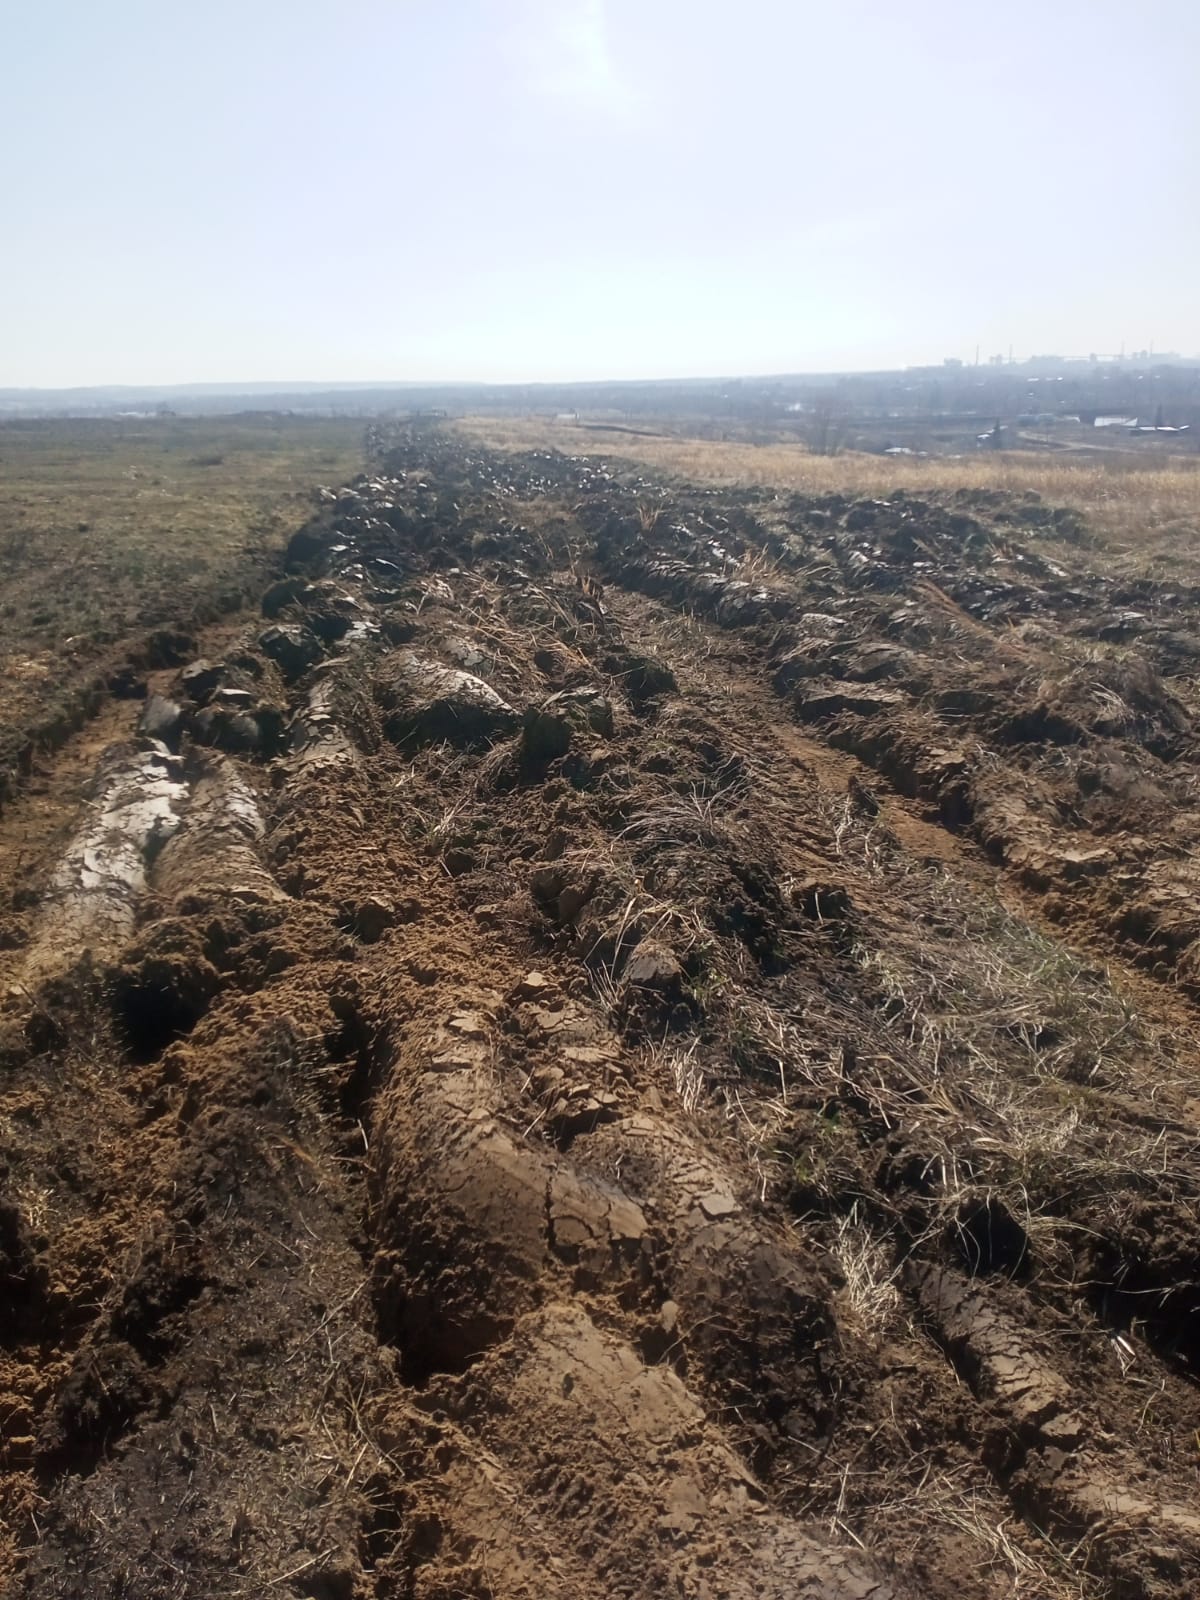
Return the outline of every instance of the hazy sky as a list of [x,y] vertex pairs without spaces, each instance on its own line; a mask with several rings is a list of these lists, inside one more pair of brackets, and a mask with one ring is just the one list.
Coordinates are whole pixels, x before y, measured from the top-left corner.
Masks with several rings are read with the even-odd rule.
[[1188,0],[634,0],[0,0],[0,138],[5,153],[0,251],[0,385],[260,379],[508,379],[770,372],[891,365],[1006,350],[1074,354],[1149,346],[1200,353],[1200,9]]

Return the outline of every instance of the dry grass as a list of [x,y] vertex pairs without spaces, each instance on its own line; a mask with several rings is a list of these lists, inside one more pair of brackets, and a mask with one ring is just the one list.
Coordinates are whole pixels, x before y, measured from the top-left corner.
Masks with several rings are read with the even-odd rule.
[[137,625],[162,601],[178,606],[213,585],[239,581],[243,562],[281,539],[308,514],[308,493],[318,482],[342,480],[362,462],[361,424],[355,421],[232,419],[140,419],[128,422],[49,421],[0,424],[0,550],[4,558],[7,587],[0,610],[7,640],[56,649],[91,630],[111,635]]
[[[855,1087],[888,1125],[903,1125],[929,1149],[929,1172],[937,1178],[937,1217],[951,1225],[964,1203],[995,1198],[1017,1219],[1035,1246],[1043,1277],[1071,1281],[1073,1270],[1065,1212],[1078,1205],[1107,1208],[1116,1226],[1148,1185],[1186,1216],[1195,1216],[1194,1137],[1163,1112],[1163,1122],[1115,1113],[1109,1095],[1150,1108],[1188,1092],[1188,1064],[1196,1043],[1138,1013],[1105,969],[1096,968],[992,899],[966,892],[939,870],[909,861],[880,828],[829,807],[837,857],[894,891],[907,913],[883,920],[851,952],[877,995],[878,1024],[864,1029]],[[834,1093],[838,1074],[837,1061],[806,1056],[795,1037],[786,1056],[794,1080]]]
[[845,1309],[864,1333],[877,1336],[886,1334],[901,1314],[902,1298],[896,1284],[899,1273],[894,1250],[874,1233],[861,1213],[859,1202],[855,1201],[849,1211],[836,1219],[831,1251],[844,1280],[843,1298]]
[[[869,1466],[847,1476],[846,1493],[858,1502],[856,1519],[870,1540],[912,1561],[918,1560],[932,1530],[957,1533],[980,1558],[999,1593],[1017,1600],[1100,1600],[1107,1591],[1100,1580],[1082,1569],[1081,1552],[1063,1553],[1038,1531],[1035,1523],[1018,1521],[993,1484],[975,1466],[948,1470],[931,1457],[914,1461],[912,1481],[901,1486],[883,1472],[873,1473]],[[831,1531],[853,1532],[842,1516],[834,1516]]]
[[1128,452],[1082,449],[1073,453],[985,452],[963,457],[897,458],[849,452],[830,457],[814,455],[799,442],[764,445],[622,434],[610,447],[595,433],[548,419],[466,418],[456,425],[479,444],[507,451],[550,447],[574,455],[603,456],[634,463],[661,477],[720,487],[768,487],[791,492],[883,497],[900,490],[942,494],[971,489],[994,489],[1020,494],[1034,491],[1050,504],[1074,507],[1086,516],[1094,532],[1116,552],[1133,548],[1144,559],[1200,562],[1200,457],[1157,456],[1151,461]]
[[0,599],[0,768],[29,736],[49,735],[56,719],[77,701],[79,684],[100,667],[119,642],[161,625],[186,626],[194,617],[229,609],[263,584],[266,566],[287,537],[310,513],[309,493],[317,483],[343,481],[362,464],[362,424],[354,420],[251,417],[212,419],[148,418],[106,421],[48,420],[0,423],[0,558],[5,584]]

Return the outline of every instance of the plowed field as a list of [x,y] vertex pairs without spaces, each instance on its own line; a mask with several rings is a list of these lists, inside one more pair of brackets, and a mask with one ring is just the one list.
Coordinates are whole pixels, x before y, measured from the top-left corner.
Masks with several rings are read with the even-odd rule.
[[582,457],[490,453],[450,435],[398,438],[296,534],[259,610],[199,634],[200,658],[148,673],[145,700],[113,699],[60,753],[45,796],[20,794],[1,818],[0,1480],[12,1590],[41,1600],[289,1595],[331,1600],[658,1596],[848,1600],[1168,1600],[1200,1592],[1200,1081],[1197,1077],[1200,585],[1105,576],[1078,515],[1002,491],[874,500],[665,485]]

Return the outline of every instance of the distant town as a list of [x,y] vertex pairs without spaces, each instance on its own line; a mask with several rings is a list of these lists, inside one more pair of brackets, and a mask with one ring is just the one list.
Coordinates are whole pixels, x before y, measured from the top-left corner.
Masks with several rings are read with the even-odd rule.
[[850,449],[919,454],[986,448],[1054,450],[1123,447],[1195,451],[1200,430],[1200,358],[1139,350],[1074,358],[1040,354],[1020,361],[999,354],[969,360],[948,356],[937,364],[890,371],[570,383],[484,384],[426,383],[246,383],[46,389],[0,389],[0,419],[57,416],[144,420],[162,416],[273,412],[296,415],[427,418],[468,413],[548,416],[586,428],[680,429],[705,437],[797,438],[821,454]]

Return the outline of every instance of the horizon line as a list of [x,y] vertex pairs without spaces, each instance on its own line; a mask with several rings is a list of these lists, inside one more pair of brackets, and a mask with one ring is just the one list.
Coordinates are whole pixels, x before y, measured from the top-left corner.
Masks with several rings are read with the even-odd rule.
[[169,391],[179,393],[283,393],[307,390],[579,388],[634,384],[707,384],[731,382],[777,382],[845,376],[868,376],[921,371],[995,373],[1036,363],[1092,366],[1180,364],[1200,364],[1200,354],[1184,355],[1174,351],[1102,357],[1039,355],[996,363],[944,358],[940,361],[887,366],[835,367],[768,372],[714,372],[691,375],[623,376],[554,378],[290,379],[258,379],[135,381],[42,384],[0,384],[0,396],[70,393]]

